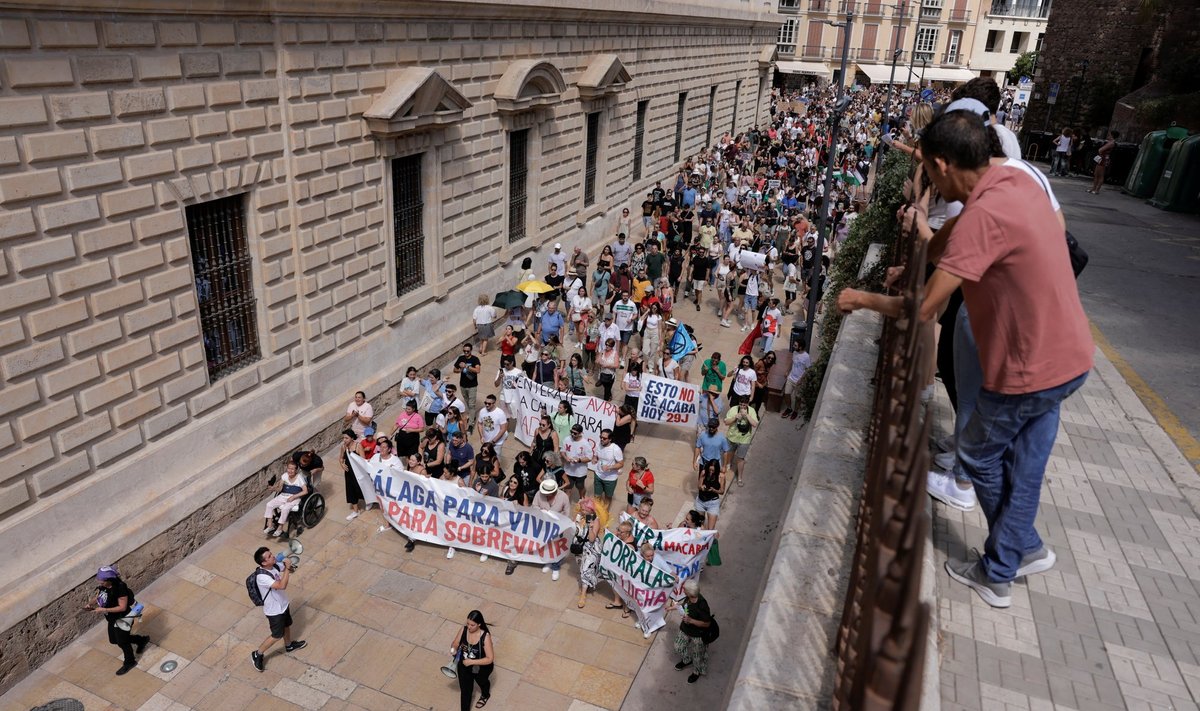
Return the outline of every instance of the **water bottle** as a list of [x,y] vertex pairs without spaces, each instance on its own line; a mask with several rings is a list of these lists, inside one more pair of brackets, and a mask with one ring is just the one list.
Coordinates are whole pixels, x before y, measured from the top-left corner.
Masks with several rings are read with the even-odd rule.
[[280,552],[276,554],[275,559],[277,564],[282,563],[286,556],[284,552]]

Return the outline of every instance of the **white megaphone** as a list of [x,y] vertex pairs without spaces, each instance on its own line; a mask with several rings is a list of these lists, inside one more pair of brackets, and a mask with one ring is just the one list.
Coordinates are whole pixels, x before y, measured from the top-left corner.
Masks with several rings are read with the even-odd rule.
[[293,568],[298,568],[300,561],[300,556],[303,551],[303,547],[301,543],[298,539],[290,539],[288,543],[288,549],[289,553],[285,557],[286,563]]
[[458,663],[462,656],[461,647],[456,653],[453,659],[447,664],[442,666],[440,670],[444,675],[450,678],[457,678],[457,673],[456,668]]

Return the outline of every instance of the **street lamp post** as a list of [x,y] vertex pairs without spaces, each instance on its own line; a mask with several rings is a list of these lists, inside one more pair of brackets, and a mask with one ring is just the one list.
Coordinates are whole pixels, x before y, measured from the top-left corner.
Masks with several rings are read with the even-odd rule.
[[910,61],[908,67],[908,73],[906,76],[905,89],[908,90],[913,73],[913,69],[916,57],[916,53],[917,45],[923,18],[921,14],[921,6],[918,2],[914,11],[916,18],[916,24],[913,38],[912,49],[910,56]]
[[924,89],[924,78],[926,67],[927,69],[928,60],[926,57],[922,57],[922,70],[920,78],[920,85],[917,89]]
[[853,12],[848,12],[844,23],[826,21],[826,24],[843,29],[844,33],[837,99],[833,110],[824,185],[817,241],[815,247],[812,273],[810,277],[807,317],[806,350],[810,350],[814,331],[824,245],[829,227],[829,217],[831,209],[832,176],[837,157],[837,142],[841,121],[849,100],[845,95],[846,72],[853,17]]
[[1078,114],[1080,99],[1085,84],[1086,72],[1089,66],[1088,59],[1083,59],[1080,64],[1081,72],[1075,94],[1073,110],[1072,111],[1072,123],[1077,124],[1079,121]]

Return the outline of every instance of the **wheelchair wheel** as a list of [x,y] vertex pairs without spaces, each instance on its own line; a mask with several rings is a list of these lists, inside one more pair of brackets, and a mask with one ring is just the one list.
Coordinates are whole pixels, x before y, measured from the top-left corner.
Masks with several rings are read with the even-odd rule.
[[313,493],[307,499],[303,507],[301,518],[304,525],[309,528],[313,527],[322,520],[326,512],[326,506],[324,498],[320,493]]

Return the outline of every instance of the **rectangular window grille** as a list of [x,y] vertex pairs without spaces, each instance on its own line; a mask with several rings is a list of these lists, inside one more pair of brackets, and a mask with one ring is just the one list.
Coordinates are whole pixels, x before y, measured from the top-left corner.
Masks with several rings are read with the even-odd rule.
[[244,196],[237,195],[188,206],[185,211],[201,325],[201,329],[210,383],[257,360],[260,356],[256,319],[256,302],[253,290],[250,258],[245,229]]
[[737,133],[738,106],[740,98],[740,92],[742,84],[742,80],[736,80],[735,87],[730,134],[734,137]]
[[510,131],[509,182],[509,213],[508,217],[510,242],[518,241],[526,236],[528,156],[528,145],[529,129]]
[[633,180],[639,180],[642,175],[643,164],[644,142],[645,124],[648,108],[649,100],[645,100],[637,102],[633,156]]
[[713,126],[715,107],[715,103],[717,92],[717,86],[712,86],[710,90],[706,135],[705,149],[710,148],[713,144]]
[[584,205],[589,206],[595,203],[597,172],[600,112],[587,113],[585,170],[584,183]]
[[675,143],[674,146],[674,162],[680,162],[682,151],[684,120],[684,115],[687,96],[687,92],[681,92],[678,97],[677,114]]
[[425,285],[424,263],[423,204],[421,185],[422,154],[392,159],[393,216],[397,296],[399,296]]

